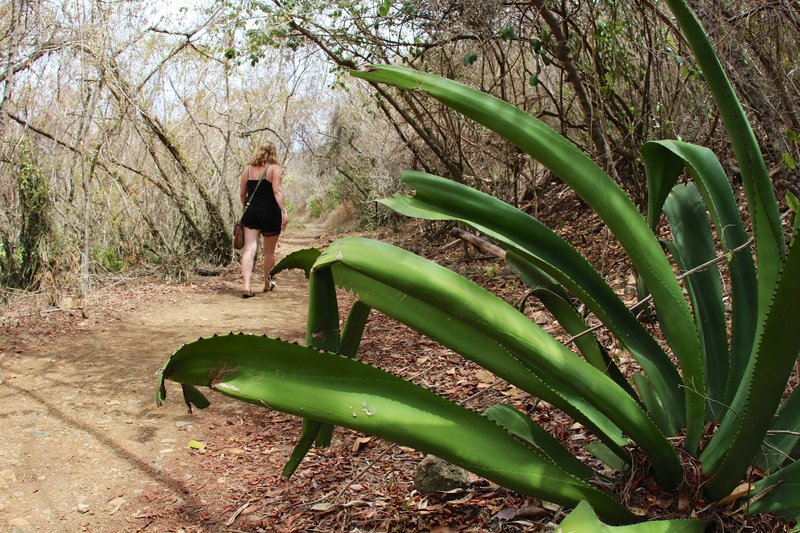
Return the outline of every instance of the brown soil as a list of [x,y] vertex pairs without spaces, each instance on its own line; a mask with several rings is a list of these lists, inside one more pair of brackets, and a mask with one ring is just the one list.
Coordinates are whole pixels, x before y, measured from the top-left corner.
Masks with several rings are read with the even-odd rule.
[[[154,402],[156,376],[171,352],[186,341],[217,332],[240,331],[271,334],[294,340],[304,339],[307,282],[299,270],[280,274],[277,290],[242,300],[238,274],[234,269],[217,278],[199,278],[192,284],[127,283],[124,287],[100,289],[84,309],[30,309],[10,307],[3,316],[0,343],[0,531],[110,531],[168,530],[174,525],[203,523],[203,502],[187,503],[196,491],[196,479],[214,486],[223,482],[202,469],[187,441],[212,441],[216,428],[240,425],[247,406],[221,397],[213,398],[213,407],[200,415],[189,415],[176,385],[169,383],[170,402],[158,410]],[[290,231],[279,244],[280,256],[320,240],[321,227]],[[167,506],[182,507],[185,515],[179,519],[163,511]]]

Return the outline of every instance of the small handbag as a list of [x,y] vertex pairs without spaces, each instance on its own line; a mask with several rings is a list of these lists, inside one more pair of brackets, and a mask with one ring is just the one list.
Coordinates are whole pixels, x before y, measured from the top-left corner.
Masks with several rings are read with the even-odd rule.
[[264,179],[272,165],[270,165],[263,172],[252,194],[248,199],[245,206],[240,220],[234,224],[233,235],[233,245],[234,249],[239,250],[243,248],[244,244],[244,231],[242,221],[246,212],[250,205],[252,199],[255,195],[261,183]]
[[243,227],[241,221],[234,223],[233,236],[233,245],[234,249],[239,250],[243,248],[244,244],[244,234]]

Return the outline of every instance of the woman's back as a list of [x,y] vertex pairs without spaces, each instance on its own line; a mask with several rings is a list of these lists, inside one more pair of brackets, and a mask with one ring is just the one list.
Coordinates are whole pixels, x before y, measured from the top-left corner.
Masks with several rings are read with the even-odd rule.
[[[275,199],[271,181],[267,178],[271,178],[269,171],[268,176],[262,181],[261,185],[257,185],[262,174],[268,166],[250,166],[248,171],[247,194],[247,198],[252,198],[251,202],[251,206],[268,209],[280,210]],[[252,195],[255,190],[255,196]]]

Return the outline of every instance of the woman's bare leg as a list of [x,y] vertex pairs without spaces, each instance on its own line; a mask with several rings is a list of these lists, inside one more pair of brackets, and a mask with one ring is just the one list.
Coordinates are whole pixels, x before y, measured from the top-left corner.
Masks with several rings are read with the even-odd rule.
[[279,238],[279,234],[275,236],[263,236],[263,250],[264,260],[263,258],[265,292],[266,291],[270,290],[270,282],[271,280],[269,274],[275,263],[275,252]]
[[241,264],[243,283],[243,293],[248,293],[252,290],[250,285],[256,253],[258,245],[258,237],[260,233],[260,229],[254,229],[245,227],[244,230],[245,243],[242,251]]

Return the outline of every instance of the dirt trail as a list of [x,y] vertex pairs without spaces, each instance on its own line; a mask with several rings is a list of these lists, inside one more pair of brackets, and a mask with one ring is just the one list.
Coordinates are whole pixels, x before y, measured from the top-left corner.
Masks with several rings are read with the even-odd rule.
[[[169,402],[160,409],[154,405],[156,375],[172,351],[186,341],[217,332],[240,331],[277,335],[288,340],[303,340],[307,298],[307,282],[299,270],[280,274],[276,291],[247,300],[241,298],[238,278],[218,279],[214,289],[184,289],[146,295],[132,312],[124,312],[109,320],[94,316],[91,307],[73,334],[51,337],[12,335],[0,340],[0,532],[139,531],[148,525],[142,513],[148,492],[174,493],[176,501],[186,497],[188,475],[165,470],[165,463],[179,461],[188,439],[203,438],[202,431],[190,431],[199,417],[188,415],[177,385],[168,382]],[[277,249],[280,257],[298,249],[315,245],[323,230],[318,225],[287,231]],[[203,414],[204,425],[225,425],[225,420],[240,413],[244,405],[215,395],[213,410]],[[254,288],[260,287],[260,275]]]

